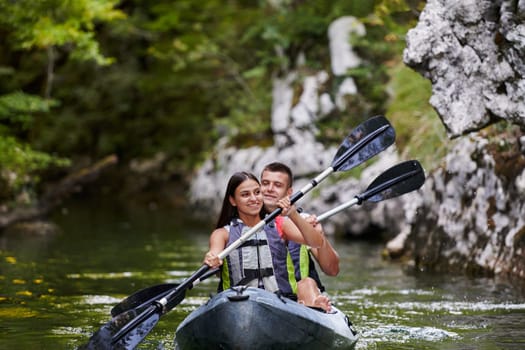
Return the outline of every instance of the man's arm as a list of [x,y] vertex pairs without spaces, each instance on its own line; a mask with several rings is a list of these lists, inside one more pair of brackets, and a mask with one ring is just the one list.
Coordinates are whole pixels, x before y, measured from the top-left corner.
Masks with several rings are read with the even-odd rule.
[[334,276],[338,275],[339,271],[339,256],[330,243],[328,239],[325,238],[323,247],[317,248],[311,248],[311,251],[318,263],[322,271],[326,274],[330,276]]
[[311,248],[311,251],[319,266],[324,273],[330,276],[336,276],[339,272],[339,256],[325,235],[322,225],[317,221],[316,215],[310,215],[306,220],[323,238],[323,244],[318,248]]
[[284,238],[298,243],[305,244],[311,247],[319,247],[323,245],[324,237],[307,221],[303,218],[293,205],[290,205],[289,196],[279,200],[279,205],[283,210],[282,215],[287,215],[290,220],[283,220],[283,230]]

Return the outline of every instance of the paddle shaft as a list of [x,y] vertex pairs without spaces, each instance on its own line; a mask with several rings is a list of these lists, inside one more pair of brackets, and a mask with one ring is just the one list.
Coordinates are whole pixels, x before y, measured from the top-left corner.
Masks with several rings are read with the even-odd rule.
[[359,203],[359,201],[356,196],[353,199],[334,208],[325,212],[317,217],[317,221],[321,222],[322,221],[346,209],[350,207]]

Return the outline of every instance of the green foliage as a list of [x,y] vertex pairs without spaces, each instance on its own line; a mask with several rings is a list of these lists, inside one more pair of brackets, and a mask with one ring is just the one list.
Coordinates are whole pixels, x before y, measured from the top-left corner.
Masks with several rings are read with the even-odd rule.
[[[248,72],[256,71],[260,74],[266,74],[266,79],[270,79],[272,75],[283,70],[298,69],[305,74],[309,74],[314,70],[324,69],[329,71],[328,27],[337,17],[353,15],[358,17],[366,16],[373,11],[373,3],[364,1],[351,2],[345,1],[317,2],[284,2],[278,9],[267,5],[263,9],[265,15],[258,18],[250,25],[242,37],[241,44],[247,46],[254,47],[253,54],[257,61],[249,64],[254,68],[249,68]],[[358,116],[350,118],[336,113],[326,118],[320,123],[319,141],[328,143],[340,141],[342,130],[348,130],[349,126],[364,119],[374,109],[368,95],[364,98],[360,95],[354,99],[350,97],[348,103],[350,107],[347,115]],[[269,124],[269,113],[254,123],[250,122],[250,127],[245,127],[245,123],[237,123],[241,127],[239,131],[245,137],[237,137],[234,141],[243,140],[252,135],[252,140],[264,144],[257,135],[270,135]],[[340,81],[333,81],[324,87],[325,91],[333,96]],[[363,77],[363,85],[375,80],[368,77],[369,73],[378,71],[373,69],[366,70],[367,77]],[[264,96],[264,100],[271,102],[268,94],[271,90],[271,86],[266,85],[266,97],[262,91],[256,96]],[[245,120],[252,115],[239,111],[242,113],[232,113],[227,120],[231,120],[231,115],[237,115]],[[303,66],[297,68],[298,57],[304,53],[306,60]],[[243,104],[238,102],[229,109],[234,111]],[[260,127],[267,127],[266,131],[262,130],[251,130]],[[385,100],[385,93],[380,96]],[[247,73],[244,77],[251,77]]]
[[[328,43],[327,30],[330,23],[338,17],[351,15],[359,17],[368,15],[373,9],[373,3],[368,1],[326,1],[298,2],[294,1],[290,3],[284,3],[278,8],[267,5],[263,8],[265,15],[258,18],[248,29],[243,36],[241,41],[243,45],[254,41],[258,44],[255,54],[260,65],[265,65],[268,71],[273,71],[277,68],[284,66],[288,68],[294,67],[298,56],[302,53],[306,54],[307,64],[315,66],[320,62],[325,62],[328,57],[327,53]],[[282,50],[281,54],[275,51],[277,47]]]
[[374,15],[367,20],[367,28],[370,35],[370,43],[364,43],[360,52],[364,57],[371,56],[369,62],[383,62],[381,69],[383,91],[389,91],[390,97],[385,100],[386,114],[393,124],[396,130],[396,145],[402,154],[403,159],[418,158],[426,168],[433,168],[443,157],[446,153],[448,143],[445,129],[435,111],[428,102],[431,95],[431,86],[430,82],[404,65],[401,59],[405,44],[404,37],[406,32],[417,23],[420,10],[424,7],[426,1],[416,0],[381,0],[375,7]]
[[405,46],[403,36],[417,18],[412,12],[404,0],[384,0],[377,3],[373,14],[362,20],[366,26],[366,35],[353,37],[351,42],[354,49],[363,62],[361,66],[348,72],[355,79],[360,91],[374,105],[382,109],[388,99],[385,87],[390,78],[387,72],[388,67],[400,57]]
[[[45,168],[66,165],[63,156],[93,160],[115,152],[123,165],[136,158],[143,159],[164,152],[168,160],[163,169],[177,176],[186,176],[207,156],[219,137],[228,135],[233,146],[266,145],[272,141],[270,126],[272,79],[287,70],[297,69],[300,74],[308,75],[321,69],[330,70],[327,28],[336,17],[354,15],[366,23],[367,35],[363,38],[352,38],[352,44],[363,59],[363,65],[349,71],[347,77],[353,78],[360,94],[347,100],[348,108],[344,115],[333,113],[319,125],[321,142],[338,143],[348,130],[366,117],[385,112],[389,98],[386,88],[403,46],[403,35],[415,19],[419,0],[350,1],[283,1],[277,8],[267,1],[217,0],[188,1],[104,0],[24,0],[14,1],[0,0],[0,134],[5,152],[2,166],[23,181],[17,186],[27,187],[37,183],[37,177]],[[341,81],[335,78],[321,88],[333,96]],[[299,67],[296,62],[304,54],[306,62]],[[294,97],[300,96],[299,86]]]
[[0,135],[0,200],[10,200],[15,195],[25,188],[35,186],[39,180],[38,172],[47,169],[51,166],[63,167],[71,165],[68,159],[56,157],[46,153],[33,150],[29,145],[20,143],[13,138]]
[[[44,0],[40,1],[24,0],[0,2],[0,25],[9,29],[11,34],[8,39],[14,48],[25,50],[38,49],[45,49],[56,46],[71,51],[71,58],[85,60],[93,59],[99,64],[109,64],[112,60],[102,55],[98,43],[95,38],[95,24],[102,21],[110,21],[124,18],[123,13],[113,7],[120,1],[116,0],[77,0],[73,1],[61,0]],[[66,45],[72,45],[71,49]]]
[[122,12],[112,9],[118,1],[82,0],[75,1],[59,0],[35,1],[0,1],[1,48],[7,54],[0,58],[0,74],[4,78],[0,84],[0,120],[2,124],[0,128],[0,198],[6,200],[16,197],[23,188],[34,187],[39,183],[39,172],[53,166],[63,167],[71,164],[68,159],[35,149],[33,137],[39,138],[39,128],[51,112],[51,108],[59,106],[60,101],[25,92],[35,90],[35,82],[41,79],[41,72],[46,70],[45,85],[46,96],[50,94],[54,73],[53,69],[61,52],[68,54],[68,58],[74,60],[91,60],[102,65],[109,64],[112,60],[101,54],[98,42],[95,38],[97,24],[103,21],[109,21],[124,17]]
[[356,85],[358,93],[354,96],[346,97],[347,110],[342,113],[334,113],[320,122],[320,141],[325,142],[335,142],[345,137],[345,132],[368,117],[385,113],[389,99],[387,85],[391,78],[389,74],[389,67],[401,56],[404,45],[403,37],[396,33],[404,33],[415,18],[413,14],[399,22],[393,17],[399,17],[399,13],[404,13],[410,10],[403,0],[378,1],[374,8],[367,12],[359,19],[365,24],[366,36],[352,36],[350,44],[361,60],[361,64],[357,67],[348,70],[345,76],[332,80],[332,88],[328,91],[333,97],[336,90],[344,79],[352,78]]
[[427,169],[431,169],[441,161],[446,154],[448,142],[445,129],[436,112],[428,102],[431,94],[431,83],[414,71],[400,63],[390,70],[392,79],[388,86],[394,93],[388,107],[387,113],[396,130],[396,144],[405,159],[418,158]]
[[0,119],[3,123],[2,128],[0,128],[0,134],[7,134],[8,129],[6,125],[11,125],[14,129],[17,125],[22,130],[28,130],[32,124],[33,120],[33,115],[36,113],[48,113],[51,107],[59,105],[57,100],[45,100],[38,96],[25,94],[21,92],[14,92],[1,96],[0,97]]
[[35,185],[39,180],[38,172],[46,169],[51,166],[63,167],[70,165],[70,160],[54,156],[47,153],[34,150],[30,145],[19,142],[12,135],[24,135],[33,124],[33,119],[36,114],[49,112],[51,107],[57,105],[56,101],[43,99],[37,96],[29,95],[19,92],[0,96],[0,121],[2,121],[0,128],[0,199],[8,199],[15,195],[25,187]]

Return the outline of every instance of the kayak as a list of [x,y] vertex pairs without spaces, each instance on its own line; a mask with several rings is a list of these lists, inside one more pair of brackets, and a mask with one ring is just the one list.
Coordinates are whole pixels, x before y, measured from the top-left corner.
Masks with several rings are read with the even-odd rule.
[[297,349],[353,349],[358,338],[357,334],[347,316],[332,305],[332,311],[327,313],[320,309],[307,307],[292,300],[267,291],[262,289],[250,287],[235,287],[214,295],[204,304],[188,315],[177,328],[175,336],[176,350],[205,349]]

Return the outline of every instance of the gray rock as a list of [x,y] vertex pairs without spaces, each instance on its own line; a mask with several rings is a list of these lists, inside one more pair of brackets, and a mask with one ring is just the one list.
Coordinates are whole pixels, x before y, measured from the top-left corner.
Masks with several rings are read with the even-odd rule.
[[[501,167],[515,165],[503,163],[492,154],[490,145],[485,138],[478,134],[460,139],[447,157],[443,166],[435,170],[427,180],[420,195],[421,204],[418,209],[418,217],[413,226],[409,237],[404,233],[405,250],[408,250],[418,269],[445,271],[450,270],[486,274],[502,274],[524,276],[525,262],[522,257],[525,240],[525,220],[523,214],[525,210],[525,199],[519,191],[515,191],[512,179],[505,177],[505,169],[495,170]],[[524,160],[520,170],[522,177]],[[400,248],[392,243],[392,249]]]
[[482,128],[501,118],[525,127],[525,82],[524,78],[525,66],[525,27],[522,21],[521,7],[513,6],[514,1],[470,0],[430,0],[421,14],[417,26],[407,33],[407,46],[403,53],[405,63],[432,81],[432,95],[430,102],[438,113],[451,137],[457,137]]
[[[409,220],[410,228],[400,232],[399,236],[387,244],[390,254],[397,256],[402,252],[412,258],[413,265],[422,270],[453,271],[490,275],[497,274],[525,278],[525,264],[523,258],[525,242],[525,196],[525,169],[524,135],[525,117],[524,90],[525,28],[523,23],[525,3],[520,1],[429,0],[416,27],[408,32],[404,62],[432,81],[432,96],[430,100],[446,127],[451,138],[459,138],[452,151],[447,155],[443,165],[430,173],[420,194],[414,220]],[[477,131],[497,121],[520,126],[522,130],[508,127],[499,134],[488,135]]]

